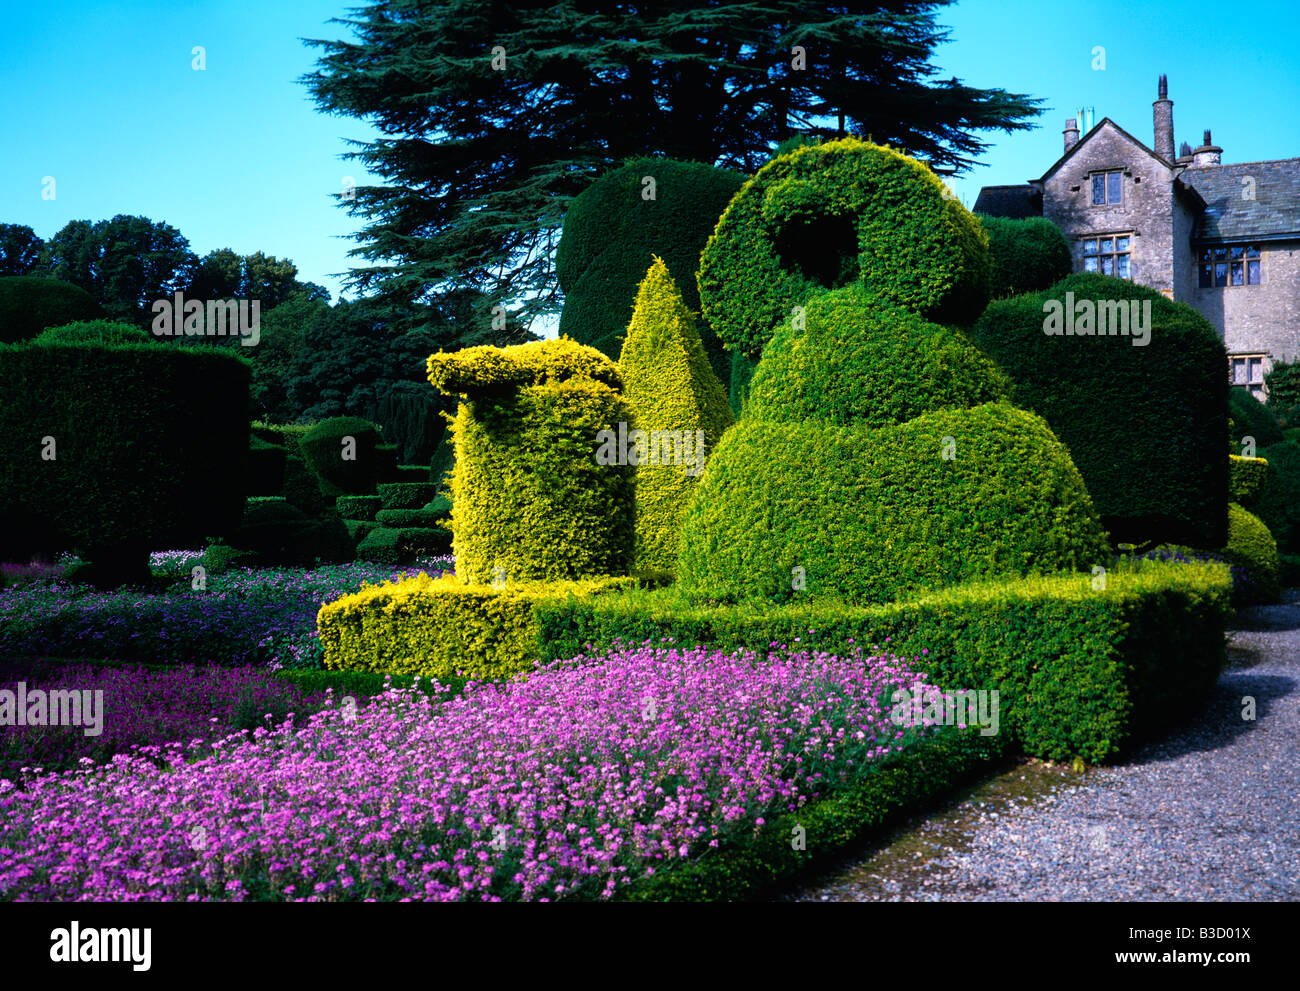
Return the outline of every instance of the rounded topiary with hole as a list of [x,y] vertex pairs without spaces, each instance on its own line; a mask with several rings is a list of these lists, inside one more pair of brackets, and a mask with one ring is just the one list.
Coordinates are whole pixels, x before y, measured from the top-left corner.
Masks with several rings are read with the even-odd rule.
[[820,292],[858,283],[883,301],[937,321],[966,324],[976,319],[987,303],[991,271],[987,237],[978,220],[957,201],[929,168],[888,148],[852,137],[797,149],[766,164],[729,203],[702,255],[698,283],[703,315],[727,348],[758,357],[775,329],[798,306]]

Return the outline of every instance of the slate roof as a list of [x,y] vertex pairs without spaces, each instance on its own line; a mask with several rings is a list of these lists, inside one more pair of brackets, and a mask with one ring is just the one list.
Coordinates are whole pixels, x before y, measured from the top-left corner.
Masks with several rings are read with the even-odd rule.
[[990,216],[1017,219],[1042,216],[1042,192],[1029,184],[1015,186],[986,186],[981,189],[972,212]]
[[[1197,218],[1193,233],[1194,240],[1232,240],[1278,238],[1290,235],[1300,238],[1300,158],[1202,167],[1188,167],[1180,176],[1182,182],[1192,187],[1206,203],[1206,208]],[[1242,182],[1247,178],[1254,178],[1254,199],[1243,198],[1243,190],[1250,188]]]

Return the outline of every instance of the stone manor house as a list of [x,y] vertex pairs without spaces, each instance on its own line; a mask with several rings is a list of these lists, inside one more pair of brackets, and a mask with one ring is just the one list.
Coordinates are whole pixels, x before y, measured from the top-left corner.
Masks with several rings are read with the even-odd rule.
[[1040,177],[1019,186],[984,186],[973,211],[1013,219],[1040,215],[1054,222],[1072,245],[1075,271],[1092,271],[1131,279],[1197,309],[1218,329],[1230,356],[1229,381],[1264,398],[1263,376],[1274,361],[1300,358],[1300,158],[1225,165],[1208,129],[1195,150],[1185,141],[1175,156],[1173,116],[1165,75],[1160,76],[1154,110],[1154,146],[1148,147],[1107,117],[1082,137],[1076,119],[1066,120],[1063,155]]

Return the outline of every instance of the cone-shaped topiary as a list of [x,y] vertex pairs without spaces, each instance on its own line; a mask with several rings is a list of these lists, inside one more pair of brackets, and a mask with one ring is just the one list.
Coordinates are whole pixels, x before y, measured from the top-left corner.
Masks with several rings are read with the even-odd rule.
[[[681,517],[699,480],[707,455],[733,421],[726,393],[706,358],[693,318],[663,260],[656,256],[639,288],[634,313],[625,337],[619,363],[624,382],[624,395],[636,428],[647,433],[647,451],[657,463],[639,463],[636,472],[636,540],[635,569],[640,572],[671,572],[676,566]],[[672,458],[664,458],[664,439],[671,445]]]
[[754,374],[745,416],[770,422],[790,422],[812,418],[843,425],[881,426],[903,422],[924,413],[945,408],[965,408],[1008,398],[1011,382],[993,363],[959,333],[874,298],[866,288],[856,285],[818,295],[777,330]]
[[429,380],[445,392],[463,398],[451,427],[455,446],[451,514],[458,578],[470,583],[564,580],[601,575],[627,575],[633,550],[633,466],[597,462],[598,435],[631,418],[617,387],[622,384],[616,364],[598,352],[562,338],[500,349],[479,347],[432,355],[428,361]]
[[864,285],[877,297],[937,321],[966,324],[976,319],[988,301],[990,270],[987,236],[978,221],[956,200],[928,167],[891,149],[852,137],[797,149],[768,163],[733,197],[702,254],[698,282],[703,315],[727,348],[759,356],[775,328],[812,295],[854,283]]
[[[681,289],[685,306],[695,312],[700,308],[694,280],[702,250],[728,202],[746,180],[745,174],[707,164],[663,158],[645,157],[630,160],[597,179],[569,205],[556,255],[556,273],[565,296],[559,332],[616,358],[632,314],[639,285],[653,254],[662,258]],[[718,377],[725,383],[731,362],[707,324],[698,328],[705,351]]]

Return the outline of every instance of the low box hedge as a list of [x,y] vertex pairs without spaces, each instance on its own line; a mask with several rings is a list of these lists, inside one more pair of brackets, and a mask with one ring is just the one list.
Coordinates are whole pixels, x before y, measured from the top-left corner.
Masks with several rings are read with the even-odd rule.
[[398,528],[419,527],[437,529],[445,529],[446,516],[434,510],[423,508],[411,509],[383,509],[378,512],[375,517],[376,522],[385,527]]
[[425,574],[403,581],[370,586],[322,606],[317,618],[325,669],[425,675],[441,678],[461,674],[474,678],[504,677],[532,670],[542,655],[534,614],[541,602],[579,598],[630,586],[631,578],[609,578],[572,582],[514,584],[501,587],[463,584],[452,575],[434,578]]
[[427,480],[427,469],[421,469],[425,476],[420,480],[378,484],[377,492],[383,509],[397,510],[402,509],[419,509],[434,499],[437,493],[437,485]]
[[1246,506],[1250,504],[1258,497],[1267,476],[1269,462],[1264,458],[1255,457],[1249,458],[1230,454],[1230,480],[1229,487],[1230,497],[1233,502]]
[[1117,754],[1126,743],[1168,725],[1202,700],[1214,683],[1225,659],[1223,628],[1231,611],[1232,580],[1228,566],[1212,562],[1184,563],[1147,561],[1129,564],[1100,578],[1071,575],[959,586],[890,604],[851,606],[833,602],[715,606],[693,604],[674,589],[538,601],[534,611],[543,660],[568,657],[621,640],[639,642],[671,638],[686,646],[706,645],[759,651],[804,640],[821,651],[844,652],[856,645],[888,644],[891,652],[919,658],[926,649],[926,670],[939,685],[951,690],[999,690],[1002,729],[1025,753],[1042,758],[1101,761]]
[[377,525],[375,529],[368,531],[356,548],[356,558],[386,564],[398,564],[412,561],[419,557],[444,555],[450,553],[452,536],[447,529],[428,527],[411,527],[393,528]]
[[382,507],[381,497],[377,495],[344,495],[336,498],[335,505],[339,516],[347,520],[375,520],[376,514]]

